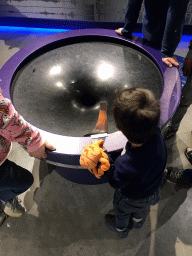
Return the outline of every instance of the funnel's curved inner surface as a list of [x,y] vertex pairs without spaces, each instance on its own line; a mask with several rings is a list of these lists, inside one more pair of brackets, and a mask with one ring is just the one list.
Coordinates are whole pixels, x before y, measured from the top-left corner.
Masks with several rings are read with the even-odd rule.
[[107,101],[108,125],[108,132],[111,133],[117,131],[113,117],[112,109],[112,105],[116,90],[122,90],[133,86],[137,86],[149,89],[153,91],[157,98],[160,98],[163,88],[163,81],[161,73],[153,61],[142,53],[130,47],[118,44],[107,42],[95,42],[83,42],[62,46],[51,50],[47,52],[43,52],[38,56],[28,62],[18,72],[12,82],[11,92],[13,104],[18,112],[29,122],[40,129],[53,133],[68,136],[82,136],[90,132],[94,127],[98,119],[100,101]]

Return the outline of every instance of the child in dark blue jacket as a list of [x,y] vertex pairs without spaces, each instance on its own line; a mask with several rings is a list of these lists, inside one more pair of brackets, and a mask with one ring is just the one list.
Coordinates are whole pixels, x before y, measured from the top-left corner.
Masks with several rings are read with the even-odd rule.
[[128,227],[130,216],[135,228],[140,228],[143,224],[143,219],[147,208],[151,205],[156,205],[160,198],[160,191],[163,180],[163,175],[167,159],[167,154],[164,139],[158,126],[160,115],[160,111],[159,100],[156,100],[154,95],[150,90],[139,88],[128,88],[122,92],[118,93],[114,102],[113,112],[117,128],[125,135],[128,140],[125,154],[117,158],[114,163],[109,154],[111,168],[103,174],[108,178],[109,183],[115,190],[113,202],[115,216],[108,214],[105,216],[106,226],[116,232],[122,239],[128,235],[127,225]]

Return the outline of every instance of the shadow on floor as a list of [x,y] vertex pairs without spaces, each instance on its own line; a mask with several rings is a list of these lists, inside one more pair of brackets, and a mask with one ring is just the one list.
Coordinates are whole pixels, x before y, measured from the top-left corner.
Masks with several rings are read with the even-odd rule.
[[[159,201],[156,214],[159,218],[153,219],[148,210],[144,226],[139,230],[135,229],[131,229],[129,235],[126,239],[121,239],[113,232],[108,229],[104,223],[104,215],[108,213],[112,213],[112,202],[114,190],[108,184],[94,185],[84,185],[73,183],[64,179],[53,170],[54,166],[48,166],[42,162],[37,173],[42,181],[37,189],[32,188],[26,195],[24,200],[26,205],[29,198],[33,198],[33,205],[37,207],[32,211],[30,211],[20,218],[9,218],[8,220],[10,227],[3,226],[2,228],[6,235],[23,242],[27,246],[31,246],[35,249],[46,251],[48,252],[53,251],[59,255],[78,255],[73,253],[77,252],[81,255],[85,255],[87,249],[92,255],[93,250],[99,253],[93,255],[117,255],[132,250],[138,252],[137,256],[145,255],[149,252],[152,245],[158,241],[159,235],[156,240],[152,227],[156,221],[156,233],[162,228],[167,230],[167,224],[178,210],[185,200],[187,196],[187,190],[180,190],[176,191],[173,184],[166,183],[162,190],[161,200]],[[171,252],[174,251],[177,234],[172,234],[173,238],[169,246]],[[153,254],[157,256],[163,254]],[[160,239],[164,240],[163,235]],[[45,253],[40,255],[49,255]],[[145,243],[145,246],[140,246]],[[144,242],[147,239],[147,243]]]

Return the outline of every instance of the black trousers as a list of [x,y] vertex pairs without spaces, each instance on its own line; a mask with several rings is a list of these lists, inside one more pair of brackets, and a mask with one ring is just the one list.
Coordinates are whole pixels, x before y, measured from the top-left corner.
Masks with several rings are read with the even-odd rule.
[[4,163],[0,166],[0,199],[6,202],[14,198],[18,195],[24,192],[29,189],[29,187],[33,184],[34,180],[33,175],[27,170],[17,165],[13,162],[6,159]]
[[185,17],[187,10],[189,0],[137,0],[128,0],[127,10],[125,16],[125,24],[123,32],[130,32],[132,33],[137,22],[142,3],[144,1],[144,5],[145,9],[143,20],[143,37],[152,44],[160,48],[162,53],[167,56],[173,56],[174,52],[178,45],[181,39],[183,28],[185,21]]
[[172,126],[176,132],[179,128],[180,123],[186,113],[188,109],[192,103],[192,74],[187,80],[187,81],[182,90],[182,95],[180,103],[175,113],[170,122],[170,126]]

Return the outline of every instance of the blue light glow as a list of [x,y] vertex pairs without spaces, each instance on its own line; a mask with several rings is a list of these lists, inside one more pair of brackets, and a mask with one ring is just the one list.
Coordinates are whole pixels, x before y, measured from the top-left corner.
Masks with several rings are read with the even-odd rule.
[[28,33],[33,34],[51,34],[63,32],[68,31],[70,31],[70,29],[60,29],[44,28],[39,28],[25,27],[21,27],[5,26],[0,26],[0,33],[20,33],[24,34],[25,33],[30,34]]
[[188,35],[182,35],[181,41],[185,41],[190,42],[190,41],[192,37],[190,34],[190,36]]
[[[33,34],[52,34],[69,31],[74,30],[72,29],[65,29],[47,28],[39,28],[27,27],[23,27],[5,26],[0,26],[0,33],[10,33]],[[188,42],[191,40],[191,35],[182,35],[181,41]],[[143,38],[143,37],[142,33],[134,33],[132,34],[140,37]]]
[[143,37],[142,33],[132,33],[132,34],[137,36],[143,38]]

